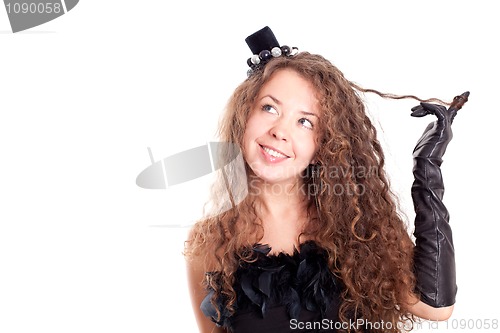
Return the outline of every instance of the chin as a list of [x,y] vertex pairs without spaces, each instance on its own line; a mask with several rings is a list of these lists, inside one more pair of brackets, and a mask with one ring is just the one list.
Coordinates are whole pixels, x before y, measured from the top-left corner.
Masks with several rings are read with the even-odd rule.
[[281,179],[281,177],[269,172],[258,170],[253,170],[255,177],[256,177],[260,180],[267,183],[275,183],[280,181]]
[[283,172],[271,172],[267,170],[268,171],[260,171],[254,172],[255,176],[260,180],[265,183],[270,184],[282,184],[295,183],[297,179],[299,176],[292,177],[284,175]]

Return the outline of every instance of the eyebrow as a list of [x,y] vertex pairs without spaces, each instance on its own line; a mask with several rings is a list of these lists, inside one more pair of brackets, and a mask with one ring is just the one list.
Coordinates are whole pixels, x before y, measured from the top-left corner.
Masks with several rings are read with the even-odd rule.
[[[271,98],[276,104],[280,106],[282,105],[281,101],[274,97],[275,96],[269,95],[265,95],[259,100],[261,100],[267,97]],[[304,111],[300,111],[300,113],[306,115],[310,116],[314,116],[318,118],[319,120],[319,116],[317,114],[309,112]]]

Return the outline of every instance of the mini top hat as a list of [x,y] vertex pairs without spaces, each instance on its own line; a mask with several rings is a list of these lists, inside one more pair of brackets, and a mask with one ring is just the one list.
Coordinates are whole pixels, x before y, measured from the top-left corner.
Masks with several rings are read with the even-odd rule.
[[270,50],[274,48],[280,46],[274,34],[270,28],[266,26],[246,38],[245,41],[253,54],[258,54],[264,50]]
[[245,40],[250,49],[253,54],[253,56],[247,60],[247,63],[250,68],[247,74],[249,76],[262,67],[270,60],[274,57],[287,56],[293,56],[298,53],[298,48],[294,47],[290,47],[286,45],[280,46],[274,34],[270,28],[266,26],[246,38]]

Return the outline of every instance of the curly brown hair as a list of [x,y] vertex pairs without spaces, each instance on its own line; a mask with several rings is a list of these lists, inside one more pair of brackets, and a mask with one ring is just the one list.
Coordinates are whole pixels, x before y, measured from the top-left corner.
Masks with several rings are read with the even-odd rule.
[[[408,233],[408,227],[397,212],[397,200],[391,191],[384,169],[384,155],[375,128],[366,113],[360,92],[374,92],[383,97],[394,98],[409,97],[421,100],[413,96],[394,96],[362,88],[346,79],[338,69],[322,56],[302,52],[293,57],[280,57],[272,59],[264,68],[247,78],[235,91],[228,103],[226,112],[221,120],[218,133],[221,141],[236,143],[241,148],[247,119],[262,86],[278,71],[287,68],[295,71],[310,82],[318,93],[321,117],[316,158],[319,168],[318,187],[311,187],[310,170],[304,170],[304,186],[317,189],[314,193],[308,192],[308,224],[299,238],[312,239],[328,252],[330,271],[341,279],[345,287],[339,312],[340,319],[346,321],[353,317],[361,317],[370,322],[381,322],[392,323],[392,328],[384,331],[400,332],[402,321],[413,321],[408,302],[409,296],[413,293],[415,280],[412,261],[414,245]],[[236,296],[233,288],[234,274],[241,261],[251,261],[251,255],[244,250],[258,242],[263,236],[262,222],[256,214],[257,197],[250,194],[245,199],[228,210],[215,216],[205,218],[194,225],[186,245],[186,256],[202,258],[207,272],[218,272],[216,280],[213,274],[206,274],[205,285],[215,289],[213,300],[224,298],[230,312],[234,311]],[[213,194],[215,200],[228,200],[220,194],[221,186]],[[246,164],[246,172],[252,172]]]

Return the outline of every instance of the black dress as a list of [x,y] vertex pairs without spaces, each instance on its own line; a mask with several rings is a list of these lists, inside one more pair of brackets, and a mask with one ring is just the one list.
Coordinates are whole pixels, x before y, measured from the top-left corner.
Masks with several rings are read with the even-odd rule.
[[242,263],[235,273],[235,282],[234,287],[237,297],[235,312],[231,315],[226,309],[223,297],[218,298],[217,305],[222,315],[218,321],[214,306],[209,302],[214,292],[210,290],[201,305],[201,310],[216,323],[234,333],[259,332],[263,333],[270,332],[276,333],[285,332],[335,332],[338,324],[338,313],[342,288],[341,282],[329,271],[327,263],[327,252],[312,241],[307,241],[291,254],[282,253],[275,255],[269,255],[270,246],[258,244],[252,250],[256,260],[251,263]]

